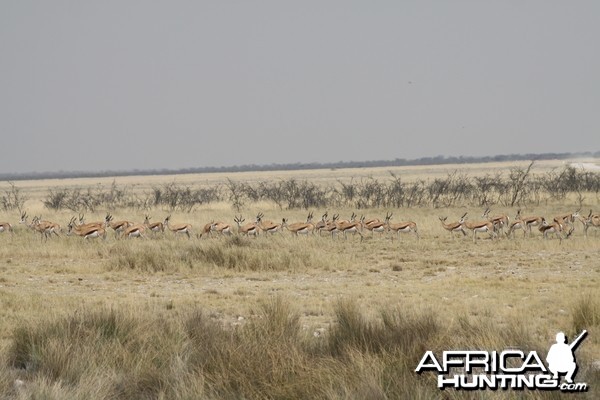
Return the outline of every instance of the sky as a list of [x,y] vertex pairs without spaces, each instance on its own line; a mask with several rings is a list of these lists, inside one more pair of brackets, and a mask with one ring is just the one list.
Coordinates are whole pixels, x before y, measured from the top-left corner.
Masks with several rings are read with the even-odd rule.
[[506,154],[600,151],[600,1],[556,0],[449,1],[411,0],[370,1],[284,0],[62,1],[0,1],[0,173],[172,169],[242,165],[408,159],[436,156],[484,156]]

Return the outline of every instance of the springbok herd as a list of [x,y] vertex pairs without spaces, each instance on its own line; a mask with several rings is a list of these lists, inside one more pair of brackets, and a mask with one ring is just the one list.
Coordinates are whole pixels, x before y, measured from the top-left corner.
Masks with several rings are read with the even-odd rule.
[[[373,238],[376,233],[383,237],[387,234],[398,237],[402,233],[410,233],[419,238],[417,224],[411,221],[391,223],[392,213],[387,213],[384,219],[359,217],[354,212],[348,220],[340,219],[337,213],[330,220],[326,212],[318,222],[313,222],[313,213],[310,212],[305,222],[289,223],[285,217],[279,223],[263,220],[264,215],[260,212],[253,221],[244,224],[245,220],[242,216],[235,216],[236,227],[221,221],[212,221],[206,224],[196,236],[200,238],[214,236],[230,236],[234,234],[257,237],[261,232],[269,234],[281,233],[287,229],[293,236],[315,234],[321,236],[330,234],[332,238],[341,233],[346,239],[348,234],[359,235],[362,242],[365,232],[370,231]],[[546,240],[553,234],[560,240],[570,237],[574,231],[577,221],[581,222],[586,238],[589,227],[600,228],[600,215],[591,211],[587,216],[581,215],[579,210],[554,217],[550,223],[544,216],[522,216],[519,209],[513,221],[506,215],[490,215],[489,207],[483,213],[480,220],[476,222],[469,221],[466,213],[457,221],[447,223],[447,217],[439,217],[442,226],[454,239],[456,233],[464,237],[470,232],[475,243],[478,233],[487,233],[493,240],[501,236],[514,237],[516,230],[523,230],[523,237],[532,234],[533,228],[537,229]],[[125,220],[113,220],[112,214],[107,214],[104,221],[86,223],[81,213],[78,220],[74,216],[67,225],[66,236],[75,234],[86,239],[101,237],[105,239],[109,230],[113,230],[116,238],[145,238],[148,233],[156,235],[169,231],[192,238],[192,225],[188,223],[170,223],[170,215],[161,222],[150,223],[150,216],[146,215],[143,224]],[[42,240],[55,236],[59,237],[62,229],[59,224],[35,216],[28,223],[28,214],[23,212],[19,223],[40,234]],[[0,232],[14,232],[13,225],[4,221],[0,226]]]

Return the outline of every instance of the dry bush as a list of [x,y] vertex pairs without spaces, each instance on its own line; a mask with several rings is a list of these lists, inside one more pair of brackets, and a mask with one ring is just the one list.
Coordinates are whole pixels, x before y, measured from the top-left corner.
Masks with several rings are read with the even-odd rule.
[[221,188],[219,184],[208,188],[194,188],[172,182],[158,186],[152,187],[152,192],[146,202],[150,206],[167,209],[170,211],[176,211],[191,212],[196,207],[205,204],[217,202],[222,200],[221,193]]
[[12,182],[8,181],[9,189],[5,190],[4,194],[0,194],[0,210],[7,211],[12,211],[17,210],[22,211],[24,207],[25,202],[28,200],[28,196],[23,193],[22,189],[17,186]]
[[[586,194],[597,196],[600,191],[600,173],[580,170],[570,166],[534,175],[534,161],[526,167],[513,167],[505,174],[497,173],[493,175],[472,176],[454,171],[441,178],[404,180],[391,171],[389,179],[378,179],[371,177],[351,178],[346,181],[340,179],[330,184],[320,184],[304,179],[290,178],[282,180],[235,181],[228,178],[225,184],[218,183],[210,185],[190,185],[171,182],[152,186],[150,192],[143,194],[136,193],[131,186],[119,186],[114,182],[108,187],[97,185],[85,187],[50,189],[43,202],[46,208],[53,210],[68,209],[74,211],[114,210],[118,208],[148,209],[155,208],[173,211],[191,212],[199,207],[226,201],[237,213],[249,204],[267,202],[282,210],[340,207],[349,207],[355,209],[378,208],[487,206],[498,205],[512,207],[539,204],[543,201],[562,201],[570,194],[577,194],[582,204]],[[0,197],[0,208],[11,209],[23,204],[25,199],[13,184],[6,196]]]

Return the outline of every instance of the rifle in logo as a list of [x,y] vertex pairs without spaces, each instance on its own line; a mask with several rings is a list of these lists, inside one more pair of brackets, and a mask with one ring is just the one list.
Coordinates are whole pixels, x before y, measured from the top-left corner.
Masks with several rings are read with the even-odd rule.
[[557,333],[556,338],[556,343],[552,345],[546,358],[548,364],[548,368],[553,374],[553,379],[559,379],[559,374],[566,374],[566,381],[569,383],[573,383],[573,377],[575,374],[577,369],[577,365],[573,354],[575,350],[581,342],[587,335],[587,330],[584,330],[571,344],[567,344],[565,334],[562,332]]

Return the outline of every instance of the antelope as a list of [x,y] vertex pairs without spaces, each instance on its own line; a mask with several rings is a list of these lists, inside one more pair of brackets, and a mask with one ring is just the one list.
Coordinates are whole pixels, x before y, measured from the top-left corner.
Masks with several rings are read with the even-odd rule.
[[33,230],[37,230],[35,229],[35,225],[39,219],[39,217],[35,216],[33,218],[31,223],[29,223],[27,222],[29,215],[28,217],[27,212],[23,212],[21,213],[21,217],[19,223],[20,224],[22,224]]
[[0,233],[7,231],[13,233],[14,235],[14,231],[11,224],[7,222],[0,222]]
[[20,218],[19,224],[23,224],[33,231],[36,232],[40,233],[42,239],[46,236],[43,231],[39,230],[37,225],[39,218],[38,216],[34,216],[30,224],[27,222],[28,216],[26,212],[22,212],[24,213],[21,213],[21,220]]
[[145,217],[144,223],[143,223],[145,227],[154,233],[160,232],[164,232],[164,223],[160,222],[150,223],[151,216],[150,218],[150,216],[146,214]]
[[191,224],[183,223],[176,224],[174,225],[170,224],[170,215],[165,218],[164,225],[166,227],[171,231],[176,234],[186,234],[189,240],[191,238],[190,233],[192,229],[192,225]]
[[[363,241],[364,237],[361,232],[362,228],[361,222],[353,221],[344,221],[336,223],[336,230],[343,233],[346,240],[348,231],[353,234],[359,234],[361,238],[361,242]],[[356,216],[353,214],[354,218]]]
[[330,221],[327,220],[328,212],[325,212],[325,214],[323,214],[322,219],[315,224],[314,229],[316,231],[320,234],[322,229],[324,229]]
[[574,221],[580,217],[579,211],[580,213],[580,209],[572,213],[564,214],[554,217],[553,221],[559,223],[564,229],[565,225],[568,225],[574,228]]
[[222,235],[231,235],[231,226],[223,222],[216,222],[213,220],[204,226],[202,231],[199,236],[200,238],[203,236],[211,236],[214,231]]
[[210,236],[212,232],[213,226],[215,223],[213,219],[212,221],[204,225],[204,226],[202,230],[199,235],[200,238],[202,238],[202,236]]
[[231,225],[224,222],[216,222],[211,225],[211,232],[214,231],[222,235],[226,235],[229,236],[232,234],[232,230]]
[[356,220],[357,215],[353,212],[349,220],[339,220],[338,218],[338,224],[347,224],[355,222]]
[[531,233],[532,229],[532,227],[539,227],[542,223],[545,217],[537,216],[521,217],[521,210],[519,209],[515,217],[515,220],[520,220],[523,224],[527,232]]
[[589,228],[589,227],[600,228],[600,214],[593,214],[592,210],[590,208],[590,212],[587,217],[580,216],[579,219],[582,223],[583,225],[584,233],[585,237],[587,237],[587,232]]
[[[554,233],[558,239],[563,240],[562,232],[564,231],[564,227],[560,222],[554,221],[550,225],[544,218],[541,224],[538,229],[543,235],[544,239],[548,239],[548,235]],[[572,227],[567,234],[568,238],[571,234],[573,230]]]
[[263,220],[264,214],[261,212],[259,212],[256,217],[255,221],[258,225],[258,223],[260,220],[263,224],[268,225],[274,224],[274,222],[269,220]]
[[61,231],[61,227],[59,224],[44,220],[41,220],[40,217],[35,216],[32,220],[31,224],[27,224],[27,219],[28,217],[26,212],[21,214],[21,219],[19,223],[28,225],[27,226],[31,229],[40,233],[42,239],[47,239],[53,234],[60,238],[59,232]]
[[[310,212],[307,217],[306,222],[298,222],[290,224],[286,224],[286,228],[296,236],[300,234],[308,235],[309,233],[314,232],[316,226],[312,222],[313,214],[314,213]],[[327,212],[323,216],[323,222],[327,215]]]
[[381,233],[383,235],[386,229],[387,229],[387,225],[392,214],[386,212],[386,218],[383,222],[378,219],[373,219],[367,220],[363,217],[361,218],[361,222],[363,226],[372,233],[372,237],[374,238],[374,233],[377,232]]
[[361,218],[363,222],[364,226],[369,225],[376,223],[385,222],[383,221],[382,221],[378,218],[373,218],[367,219],[363,217]]
[[122,235],[123,238],[132,238],[137,237],[142,238],[146,238],[144,234],[146,228],[144,225],[140,224],[134,224],[136,225],[129,226],[123,230]]
[[68,225],[67,237],[73,233],[85,239],[92,238],[103,237],[101,238],[106,239],[106,231],[104,227],[100,226],[96,226],[88,227],[86,226],[76,225],[75,221],[77,220],[73,216]]
[[471,223],[467,221],[467,212],[461,217],[460,222],[463,227],[473,232],[473,241],[475,244],[477,232],[487,232],[493,240],[498,235],[495,233],[494,226],[492,222],[487,220],[485,221],[480,221]]
[[446,224],[447,217],[439,217],[440,222],[441,221],[443,228],[450,232],[452,238],[455,239],[455,235],[452,234],[456,232],[461,232],[463,235],[463,237],[467,235],[461,223],[457,221],[458,222],[453,222]]
[[234,219],[238,227],[238,234],[248,236],[253,235],[251,236],[258,237],[260,228],[258,227],[256,223],[249,223],[242,226],[241,224],[246,220],[240,215],[239,218],[237,215]]
[[262,219],[265,215],[263,213],[259,213],[256,217],[256,225],[263,231],[272,234],[282,231],[283,227],[287,224],[287,219],[283,218],[282,223],[278,224],[268,221],[263,222]]
[[523,236],[524,238],[527,232],[527,227],[525,223],[525,222],[520,219],[517,219],[510,224],[508,232],[506,234],[507,238],[510,238],[511,234],[512,234],[518,229],[522,229],[523,231]]
[[116,221],[112,221],[113,217],[109,214],[108,213],[105,219],[107,226],[109,226],[113,229],[115,233],[116,238],[119,234],[124,232],[129,228],[135,225],[133,222],[125,220]]
[[489,220],[493,223],[495,230],[498,230],[504,233],[504,227],[509,225],[510,220],[508,216],[504,214],[497,215],[490,217],[490,209],[488,206],[484,212],[481,217]]
[[[519,208],[513,222],[510,223],[508,233],[507,231],[506,235],[508,239],[512,234],[514,237],[514,231],[521,229],[523,230],[523,237],[525,237],[527,232],[528,227],[525,221],[523,221],[521,216],[520,214],[520,210]],[[539,217],[542,218],[543,220],[543,217]]]
[[333,238],[335,234],[339,232],[338,227],[338,220],[339,216],[338,214],[334,214],[331,221],[328,221],[325,226],[319,232],[324,231],[328,233],[331,233],[332,238]]
[[49,237],[53,234],[58,237],[60,237],[59,232],[61,232],[61,226],[57,223],[45,220],[39,220],[38,218],[37,224],[39,228],[44,230],[44,234]]
[[[88,223],[85,223],[85,215],[81,213],[79,215],[79,223],[78,227],[81,229],[89,229],[97,227],[105,228],[108,226],[108,222],[107,217],[108,219],[110,215],[108,213],[103,222],[100,221]],[[77,224],[75,222],[75,217],[73,217],[72,220],[73,224]]]
[[397,223],[391,224],[390,221],[392,217],[393,213],[390,213],[389,217],[386,224],[388,230],[393,231],[396,233],[398,240],[400,233],[413,233],[419,240],[419,236],[416,223],[411,221]]

